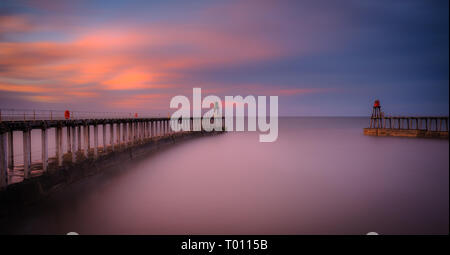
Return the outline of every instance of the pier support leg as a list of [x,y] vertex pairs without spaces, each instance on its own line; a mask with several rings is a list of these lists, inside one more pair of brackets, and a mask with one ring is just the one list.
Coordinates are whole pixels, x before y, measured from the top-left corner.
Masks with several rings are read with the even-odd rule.
[[140,143],[141,137],[141,132],[140,127],[141,129],[141,124],[140,122],[136,122],[136,137],[137,143]]
[[147,139],[148,136],[147,135],[148,131],[147,133],[147,123],[145,120],[143,123],[144,135],[144,139]]
[[96,123],[94,126],[94,158],[97,159],[98,157],[98,148],[99,150],[98,145],[98,126]]
[[1,134],[0,132],[0,190],[5,188],[8,184],[8,148],[7,146],[8,140],[7,138],[8,136],[6,132],[2,132]]
[[128,139],[130,143],[130,145],[133,145],[133,126],[132,122],[129,122],[128,124],[129,128],[129,132],[128,135],[129,139]]
[[110,140],[111,150],[114,151],[114,123],[111,123],[110,126]]
[[41,148],[42,154],[42,167],[44,172],[46,172],[48,169],[48,133],[47,129],[42,129],[41,134],[41,140],[42,150]]
[[106,124],[102,124],[102,136],[103,144],[102,142],[103,146],[103,153],[106,153],[107,151],[106,133]]
[[[13,135],[13,131],[9,131],[7,134],[8,134],[7,138],[8,142],[8,160],[7,158],[8,164],[8,168],[12,170],[14,169],[14,150]],[[6,133],[4,134],[6,135]]]
[[87,159],[89,155],[89,146],[90,148],[89,143],[90,143],[89,140],[89,125],[85,125],[83,129],[84,133],[84,155]]
[[133,122],[133,137],[134,143],[137,143],[137,135],[138,135],[137,131],[137,127],[138,123],[137,122]]
[[125,122],[124,124],[123,122],[123,131],[122,129],[123,133],[122,135],[123,137],[123,142],[125,143],[125,147],[127,147],[129,145],[130,141],[131,133],[130,135],[131,129],[130,131],[131,127],[131,124],[129,122]]
[[71,129],[72,139],[71,138],[72,142],[71,144],[72,162],[75,163],[76,161],[76,151],[77,153],[76,146],[76,138],[75,133],[76,135],[76,127],[74,126],[70,126],[72,127],[67,127]]
[[87,141],[88,141],[87,143],[88,147],[88,151],[90,151],[91,147],[90,140],[91,142],[90,135],[90,125],[87,125]]
[[142,127],[141,122],[137,122],[136,125],[137,130],[136,134],[137,132],[137,137],[138,143],[141,143],[142,132],[141,127],[141,125]]
[[152,125],[151,121],[149,121],[147,122],[148,132],[148,138],[151,138],[152,136]]
[[153,121],[150,121],[149,124],[149,128],[150,136],[152,139],[154,135],[153,132]]
[[82,148],[82,141],[81,136],[82,138],[81,131],[81,126],[78,126],[77,129],[77,136],[78,142],[77,147],[78,145],[78,151],[81,152]]
[[127,122],[123,123],[123,137],[122,139],[124,143],[124,146],[126,149],[127,145],[127,123],[125,123]]
[[142,122],[138,122],[137,125],[137,138],[140,144],[142,141]]
[[121,144],[121,123],[117,123],[116,126],[117,142],[117,146],[120,150]]
[[27,179],[31,177],[31,130],[27,130],[23,131],[23,153],[24,171],[24,178]]
[[66,128],[67,138],[66,136],[67,140],[67,152],[71,152],[71,130],[69,126],[67,126]]
[[133,122],[133,143],[137,143],[137,122]]
[[155,134],[155,137],[158,137],[159,135],[159,121],[157,121],[153,124],[155,124],[154,130]]
[[57,127],[55,132],[56,140],[55,138],[56,146],[56,150],[57,164],[58,166],[62,166],[63,159],[62,142],[62,127]]

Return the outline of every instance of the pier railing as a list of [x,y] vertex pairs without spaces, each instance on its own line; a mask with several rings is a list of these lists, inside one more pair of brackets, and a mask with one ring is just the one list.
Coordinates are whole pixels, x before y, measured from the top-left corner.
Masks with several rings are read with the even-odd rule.
[[370,122],[369,128],[380,129],[389,129],[412,130],[422,130],[440,132],[448,132],[449,128],[448,126],[449,118],[448,116],[385,116],[381,117],[371,117]]
[[117,112],[102,112],[80,111],[51,110],[44,110],[22,109],[0,109],[0,121],[22,121],[45,120],[62,120],[69,119],[73,120],[88,119],[120,119],[141,118],[145,118],[158,117],[154,114],[145,113]]

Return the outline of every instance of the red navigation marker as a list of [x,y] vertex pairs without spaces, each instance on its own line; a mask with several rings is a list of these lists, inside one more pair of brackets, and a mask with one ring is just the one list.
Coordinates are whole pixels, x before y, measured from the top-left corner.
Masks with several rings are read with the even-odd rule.
[[66,119],[70,119],[70,111],[66,110],[64,113],[65,120]]
[[135,118],[139,117],[138,116],[138,113],[135,113]]
[[376,108],[380,107],[380,101],[379,100],[375,100],[374,105],[375,109]]

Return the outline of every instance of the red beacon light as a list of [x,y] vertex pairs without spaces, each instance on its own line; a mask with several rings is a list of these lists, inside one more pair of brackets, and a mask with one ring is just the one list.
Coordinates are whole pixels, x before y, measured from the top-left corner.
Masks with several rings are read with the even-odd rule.
[[380,101],[379,100],[375,100],[374,104],[374,108],[379,108],[380,106]]
[[65,119],[70,119],[70,111],[69,110],[65,110],[64,115]]

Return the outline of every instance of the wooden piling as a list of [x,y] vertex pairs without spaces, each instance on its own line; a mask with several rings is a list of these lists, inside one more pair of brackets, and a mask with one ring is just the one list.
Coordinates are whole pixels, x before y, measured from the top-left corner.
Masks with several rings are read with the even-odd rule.
[[91,138],[90,134],[91,135],[90,129],[90,125],[87,125],[87,147],[89,152],[91,148],[90,140],[91,142],[90,136]]
[[98,157],[98,152],[99,148],[98,143],[98,125],[96,124],[94,124],[94,159],[97,159]]
[[116,128],[117,140],[117,146],[119,150],[121,146],[121,124],[120,122],[116,124]]
[[89,136],[89,125],[87,124],[85,124],[83,128],[84,134],[84,148],[83,153],[84,151],[84,156],[87,158],[89,155],[89,146],[90,148],[89,143],[90,145]]
[[71,133],[71,149],[72,153],[76,155],[76,129],[75,125],[71,126],[70,125]]
[[154,133],[153,128],[153,121],[150,121],[150,136],[152,139],[154,135],[153,131]]
[[123,136],[122,140],[123,139],[124,146],[126,149],[127,145],[127,124],[125,121],[123,124]]
[[60,126],[59,125],[56,129],[55,133],[56,139],[55,138],[56,146],[56,152],[57,162],[58,166],[62,166],[63,158],[62,141],[62,127]]
[[130,145],[133,145],[134,144],[133,133],[133,122],[129,122],[128,124],[129,128],[129,139]]
[[78,142],[77,147],[78,145],[78,151],[81,152],[82,148],[82,139],[81,130],[81,126],[78,126],[77,129],[77,136]]
[[8,136],[7,132],[1,132],[0,130],[0,189],[5,189],[8,184]]
[[42,149],[41,147],[42,157],[42,165],[44,173],[48,168],[48,131],[45,127],[44,129],[41,129],[41,143]]
[[8,149],[8,160],[7,158],[8,164],[8,168],[12,170],[14,169],[14,140],[13,131],[9,131],[8,133],[7,131]]
[[27,179],[31,177],[31,130],[29,129],[27,129],[23,131],[23,152],[24,172],[24,178]]
[[107,148],[106,135],[106,125],[104,122],[102,125],[102,130],[103,150],[104,153],[107,152]]
[[110,140],[111,150],[114,151],[114,123],[110,123]]
[[69,128],[67,125],[66,130],[67,138],[66,136],[67,142],[67,152],[71,152],[71,131],[70,126]]

